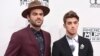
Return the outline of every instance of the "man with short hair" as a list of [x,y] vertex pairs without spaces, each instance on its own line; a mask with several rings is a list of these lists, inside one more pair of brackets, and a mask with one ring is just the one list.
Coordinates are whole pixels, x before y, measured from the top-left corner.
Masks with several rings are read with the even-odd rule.
[[66,32],[65,36],[60,39],[57,41],[53,43],[52,56],[93,56],[93,49],[90,41],[88,40],[90,39],[83,38],[83,37],[78,35],[77,32],[77,31],[79,24],[79,17],[74,11],[71,11],[67,12],[64,16],[63,20],[64,24],[63,25],[66,31]]
[[34,1],[33,1],[30,3],[29,4],[27,9],[26,9],[22,12],[22,16],[28,20],[30,24],[25,28],[18,31],[14,33],[13,34],[9,43],[9,45],[4,56],[51,56],[51,52],[50,48],[51,50],[50,44],[51,46],[51,38],[49,33],[41,29],[41,25],[43,24],[44,16],[45,16],[49,13],[50,9],[46,6],[42,5],[40,1],[36,0]]

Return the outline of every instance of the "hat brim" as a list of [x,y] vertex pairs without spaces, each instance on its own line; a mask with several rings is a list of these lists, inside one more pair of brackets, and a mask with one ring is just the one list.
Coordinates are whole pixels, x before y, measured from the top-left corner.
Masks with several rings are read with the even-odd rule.
[[30,12],[31,10],[38,9],[42,9],[45,17],[50,11],[50,9],[48,7],[44,6],[36,6],[34,7],[29,8],[25,9],[22,13],[22,16],[25,18],[27,18],[27,16]]

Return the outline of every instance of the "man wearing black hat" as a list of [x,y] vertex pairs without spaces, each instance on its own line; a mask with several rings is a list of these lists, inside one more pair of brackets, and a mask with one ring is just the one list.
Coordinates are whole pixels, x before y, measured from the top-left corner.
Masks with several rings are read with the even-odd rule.
[[30,3],[29,4],[27,9],[26,9],[22,12],[22,16],[28,20],[30,24],[25,28],[13,33],[13,34],[9,43],[8,47],[4,56],[50,56],[51,54],[51,50],[50,52],[51,46],[50,48],[51,42],[51,38],[49,33],[41,29],[41,26],[43,22],[43,17],[47,15],[49,13],[50,9],[46,6],[45,6],[40,2],[36,0],[37,1],[34,1]]

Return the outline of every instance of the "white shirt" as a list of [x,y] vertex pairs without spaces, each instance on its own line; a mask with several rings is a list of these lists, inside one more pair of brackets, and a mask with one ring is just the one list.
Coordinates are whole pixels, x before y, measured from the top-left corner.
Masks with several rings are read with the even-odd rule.
[[72,38],[68,38],[68,36],[66,36],[67,42],[68,40],[69,45],[74,45],[75,46],[75,50],[72,52],[73,56],[78,56],[79,49],[78,36],[77,34],[76,36],[71,39]]

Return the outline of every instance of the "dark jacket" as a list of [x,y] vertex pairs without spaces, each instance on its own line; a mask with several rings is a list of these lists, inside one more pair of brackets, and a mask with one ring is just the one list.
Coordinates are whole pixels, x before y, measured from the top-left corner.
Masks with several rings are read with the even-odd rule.
[[[59,40],[55,42],[54,41],[52,52],[52,56],[73,56],[70,48],[68,42],[66,38],[66,36],[65,36]],[[89,40],[89,39],[84,38],[80,36],[78,36],[79,49],[78,56],[93,56],[93,49],[91,44]],[[80,48],[83,43],[84,47],[83,49]]]

